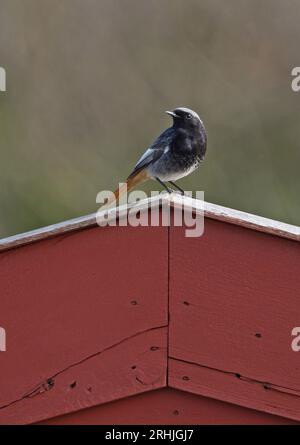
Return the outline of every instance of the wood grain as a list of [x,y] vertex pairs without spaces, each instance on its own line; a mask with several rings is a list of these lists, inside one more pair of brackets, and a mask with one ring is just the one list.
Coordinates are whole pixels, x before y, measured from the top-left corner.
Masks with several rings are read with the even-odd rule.
[[[300,241],[300,227],[295,226],[266,218],[244,212],[205,202],[187,197],[183,197],[176,193],[171,194],[164,194],[143,200],[135,204],[124,205],[114,208],[108,210],[108,216],[104,216],[109,221],[114,220],[117,212],[119,218],[127,217],[128,211],[132,208],[138,210],[142,210],[152,208],[158,208],[163,204],[176,208],[184,206],[197,213],[204,213],[206,217],[215,219],[282,237]],[[8,237],[0,240],[0,251],[6,250],[18,247],[47,238],[74,231],[96,226],[96,214],[90,214],[27,232]],[[102,215],[106,215],[104,211],[99,213],[100,220]]]
[[[300,257],[298,239],[299,228],[205,203],[205,232],[201,238],[185,238],[185,227],[95,227],[95,214],[4,240],[0,244],[0,293],[1,325],[7,331],[7,352],[0,354],[0,423],[30,423],[171,385],[183,391],[192,392],[293,419],[300,420],[300,380],[298,355],[291,348],[291,329],[299,324]],[[170,195],[151,203],[157,212],[163,203],[175,209],[180,207],[180,195]],[[203,204],[192,200],[188,202],[194,212],[201,212]],[[145,209],[149,203],[148,199],[138,204],[137,209]],[[120,217],[127,216],[128,208],[120,209]]]
[[176,390],[169,388],[164,388],[120,400],[91,408],[82,410],[78,412],[50,419],[42,423],[48,425],[83,425],[88,424],[101,425],[124,425],[128,424],[149,425],[214,425],[218,424],[243,425],[257,425],[261,424],[266,425],[283,425],[294,424],[295,422],[284,418],[245,408],[239,406],[200,396],[183,391]]
[[261,412],[292,419],[299,422],[300,416],[300,412],[299,395],[292,392],[294,391],[283,391],[281,387],[277,387],[269,383],[257,381],[222,369],[218,370],[207,368],[209,367],[189,363],[175,359],[169,358],[169,386],[184,391],[205,396],[235,404],[241,407],[251,408]]
[[[190,239],[184,236],[184,228],[172,226],[170,234],[170,307],[169,356],[189,366],[198,366],[199,378],[197,393],[211,396],[233,402],[232,391],[236,391],[235,402],[274,413],[300,419],[300,391],[299,355],[291,350],[291,329],[299,324],[300,314],[299,298],[300,280],[300,252],[298,243],[226,223],[206,218],[203,237]],[[256,388],[256,381],[261,385],[255,394],[250,405],[245,402],[247,396],[240,396],[241,382],[248,381]],[[273,403],[273,390],[265,392],[261,389],[265,385],[273,389],[282,401],[281,407],[268,410],[267,405]],[[232,385],[229,392],[225,387],[217,386],[214,379],[220,376]],[[202,385],[203,369],[209,369],[210,382]],[[181,389],[177,380],[170,376],[170,384]],[[290,400],[299,407],[289,407]],[[231,378],[236,374],[242,378],[238,379]],[[293,394],[293,398],[286,396],[289,392]]]
[[3,252],[0,257],[1,309],[1,324],[7,331],[7,352],[0,354],[0,423],[27,423],[164,386],[166,382],[167,296],[167,228],[162,227],[150,228],[109,227],[101,229],[97,227],[48,239],[16,249]]
[[183,197],[178,194],[173,194],[169,196],[170,202],[173,208],[182,208],[182,201],[184,206],[197,213],[206,215],[205,217],[225,222],[258,231],[298,241],[300,241],[300,227],[256,215],[230,208],[187,197]]

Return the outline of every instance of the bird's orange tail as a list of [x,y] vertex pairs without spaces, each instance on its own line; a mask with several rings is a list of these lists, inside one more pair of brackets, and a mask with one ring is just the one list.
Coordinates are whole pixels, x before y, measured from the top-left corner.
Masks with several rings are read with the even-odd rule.
[[105,206],[110,205],[115,202],[118,203],[120,199],[120,198],[126,191],[128,192],[137,185],[142,183],[146,181],[149,177],[147,171],[144,169],[134,174],[129,176],[125,183],[114,192],[114,197],[110,198],[105,204]]

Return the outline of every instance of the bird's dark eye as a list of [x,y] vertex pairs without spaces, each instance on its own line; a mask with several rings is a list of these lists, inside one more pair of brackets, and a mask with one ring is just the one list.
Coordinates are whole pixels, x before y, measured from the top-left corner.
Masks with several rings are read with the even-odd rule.
[[191,119],[192,117],[192,116],[189,112],[187,115],[186,113],[186,117],[187,119]]

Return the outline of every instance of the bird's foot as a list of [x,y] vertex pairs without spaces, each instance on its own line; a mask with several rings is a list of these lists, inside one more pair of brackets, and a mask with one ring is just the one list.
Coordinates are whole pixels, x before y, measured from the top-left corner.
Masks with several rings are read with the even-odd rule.
[[184,193],[186,192],[175,189],[169,188],[170,191],[168,192],[169,194],[174,193],[178,194],[179,195],[183,196],[186,194]]
[[172,194],[170,193],[174,193],[178,194],[183,195],[184,193],[180,191],[175,189],[169,188],[169,193]]

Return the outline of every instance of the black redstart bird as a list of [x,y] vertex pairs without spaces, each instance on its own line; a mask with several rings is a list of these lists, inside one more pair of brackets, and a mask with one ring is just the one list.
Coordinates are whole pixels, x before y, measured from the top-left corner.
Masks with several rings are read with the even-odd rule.
[[207,139],[205,128],[202,121],[197,113],[190,109],[182,107],[177,108],[172,111],[166,111],[173,119],[173,125],[165,130],[144,153],[135,166],[132,172],[128,177],[126,182],[119,189],[115,191],[115,199],[109,200],[108,204],[119,199],[122,194],[126,191],[130,191],[133,187],[149,179],[155,179],[170,193],[173,191],[165,183],[169,183],[184,194],[183,190],[173,182],[186,176],[196,170],[204,159],[206,151]]

